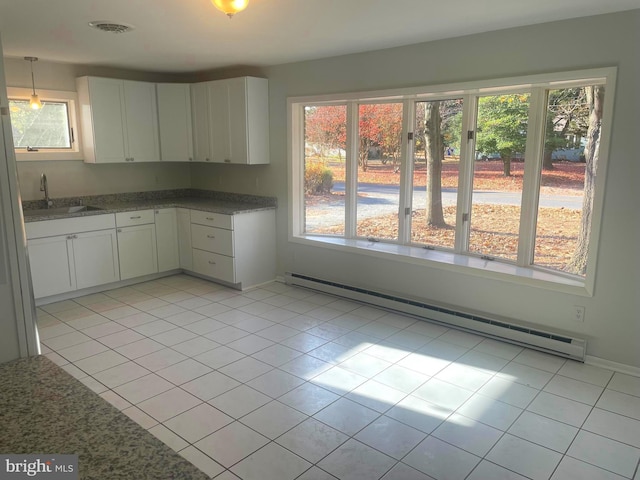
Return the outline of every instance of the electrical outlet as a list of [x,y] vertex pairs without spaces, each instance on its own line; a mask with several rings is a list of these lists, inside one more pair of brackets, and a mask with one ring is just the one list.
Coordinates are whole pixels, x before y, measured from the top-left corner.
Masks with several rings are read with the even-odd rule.
[[580,322],[584,322],[585,314],[585,306],[575,305],[573,307],[572,317],[574,321]]

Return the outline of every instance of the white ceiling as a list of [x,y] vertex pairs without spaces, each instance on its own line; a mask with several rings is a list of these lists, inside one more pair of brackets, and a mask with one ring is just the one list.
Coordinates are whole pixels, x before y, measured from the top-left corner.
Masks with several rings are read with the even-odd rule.
[[[230,20],[207,0],[0,0],[0,29],[5,57],[37,56],[44,60],[81,64],[109,66],[148,71],[189,72],[241,65],[264,66],[372,50],[544,22],[640,8],[640,0],[285,0],[251,0],[247,9]],[[135,30],[125,34],[109,34],[90,28],[87,23],[94,20],[105,20],[135,25]]]

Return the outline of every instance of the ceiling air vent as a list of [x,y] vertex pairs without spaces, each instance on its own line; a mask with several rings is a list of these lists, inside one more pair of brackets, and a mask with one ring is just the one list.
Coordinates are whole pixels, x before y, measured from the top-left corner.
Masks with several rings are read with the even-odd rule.
[[130,31],[135,28],[131,25],[125,24],[108,21],[93,21],[89,22],[89,26],[105,32],[116,34],[125,33]]

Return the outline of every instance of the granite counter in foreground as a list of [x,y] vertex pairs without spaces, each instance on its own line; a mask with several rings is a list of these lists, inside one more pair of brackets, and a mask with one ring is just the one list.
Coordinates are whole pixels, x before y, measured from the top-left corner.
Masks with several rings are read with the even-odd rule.
[[140,426],[44,356],[20,359],[0,365],[0,452],[7,454],[79,454],[79,478],[84,480],[127,479],[165,480],[169,479],[204,480],[209,477]]

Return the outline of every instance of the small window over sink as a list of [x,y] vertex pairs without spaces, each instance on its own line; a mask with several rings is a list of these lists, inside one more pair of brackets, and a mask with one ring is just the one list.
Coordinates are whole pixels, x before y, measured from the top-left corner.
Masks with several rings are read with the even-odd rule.
[[8,88],[10,113],[15,153],[18,161],[31,160],[83,160],[78,140],[79,134],[76,122],[76,92],[38,90],[42,101],[42,108],[34,110],[30,107],[29,98],[31,92],[26,88]]
[[10,99],[9,101],[13,138],[15,148],[30,151],[37,149],[72,149],[73,130],[69,123],[68,103],[64,102],[46,101],[42,102],[42,108],[35,110],[31,108],[29,101],[18,99]]

